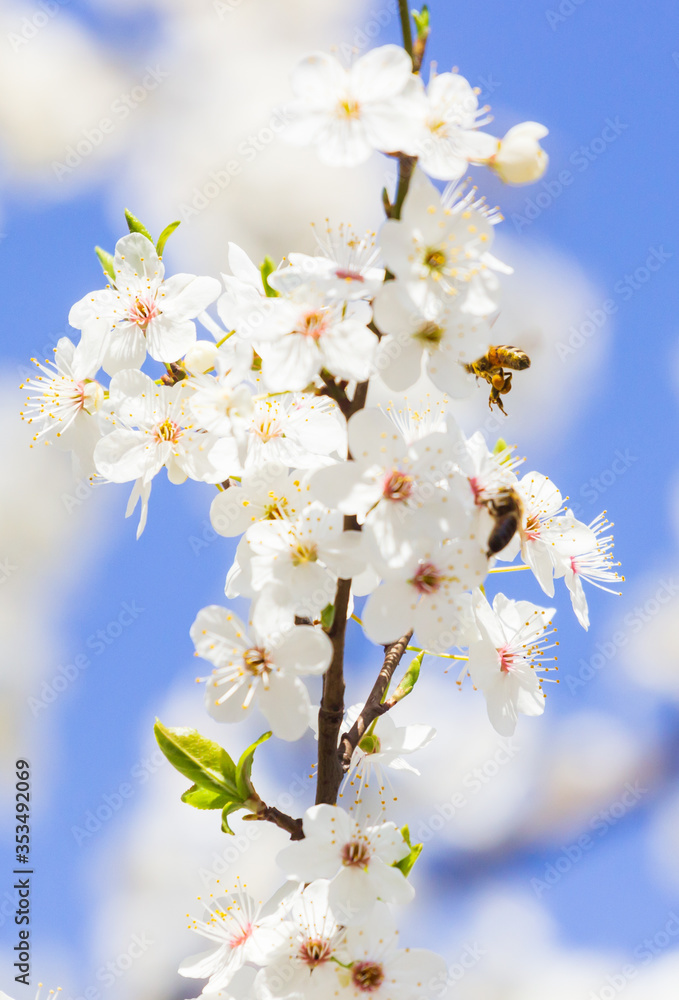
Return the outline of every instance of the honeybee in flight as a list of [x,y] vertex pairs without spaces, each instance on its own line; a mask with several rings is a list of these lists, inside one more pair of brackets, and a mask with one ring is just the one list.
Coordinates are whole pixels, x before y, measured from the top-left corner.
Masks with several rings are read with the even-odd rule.
[[521,499],[517,492],[511,487],[506,487],[499,491],[496,496],[486,501],[486,506],[495,523],[488,539],[488,548],[486,554],[488,558],[503,550],[510,542],[520,527],[523,515],[523,507]]
[[494,404],[506,415],[502,401],[500,397],[510,392],[512,381],[512,371],[504,372],[505,368],[516,370],[524,370],[530,367],[531,361],[526,353],[515,347],[507,345],[490,346],[487,353],[473,362],[463,365],[466,371],[486,380],[491,387],[489,398],[489,406],[491,410]]

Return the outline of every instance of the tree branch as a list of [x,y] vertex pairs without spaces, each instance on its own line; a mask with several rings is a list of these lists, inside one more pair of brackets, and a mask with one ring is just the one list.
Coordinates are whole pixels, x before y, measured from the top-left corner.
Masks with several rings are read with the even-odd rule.
[[292,841],[304,839],[303,822],[301,818],[294,818],[282,812],[275,807],[265,805],[261,811],[252,815],[252,820],[265,821],[270,822],[289,833]]
[[337,753],[338,739],[344,713],[344,694],[345,688],[343,672],[345,638],[347,614],[351,588],[351,580],[338,579],[333,622],[327,633],[333,644],[333,655],[330,665],[323,678],[323,689],[319,717],[318,762],[316,803],[336,804],[343,772]]
[[411,629],[395,642],[386,646],[383,664],[373,687],[363,708],[356,721],[348,733],[343,734],[338,752],[341,770],[346,771],[349,767],[354,750],[373,721],[393,706],[383,700],[394,673],[404,654],[413,633]]

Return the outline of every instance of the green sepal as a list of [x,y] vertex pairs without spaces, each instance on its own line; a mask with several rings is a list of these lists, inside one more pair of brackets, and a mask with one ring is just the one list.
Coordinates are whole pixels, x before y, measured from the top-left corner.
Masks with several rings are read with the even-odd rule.
[[418,37],[428,36],[430,29],[430,15],[427,5],[423,5],[421,11],[414,10],[411,12],[416,28]]
[[392,701],[397,702],[408,696],[412,691],[419,678],[422,663],[425,652],[423,650],[415,656],[409,665],[404,675],[394,693],[391,697]]
[[401,828],[401,832],[406,843],[410,850],[409,854],[398,862],[393,863],[393,867],[399,868],[405,877],[408,877],[421,853],[423,848],[423,843],[411,844],[408,824]]
[[236,783],[239,796],[243,801],[254,800],[255,802],[260,799],[251,783],[251,773],[255,750],[272,736],[272,732],[268,731],[246,749],[241,756],[236,767]]
[[333,604],[329,604],[321,611],[320,620],[321,624],[324,630],[329,630],[332,626],[334,622],[335,612],[335,607]]
[[167,728],[157,719],[154,729],[157,741],[162,751],[174,768],[199,787],[217,793],[225,794],[233,798],[237,798],[236,766],[226,751],[217,744],[203,737],[195,730],[184,728]]
[[180,224],[181,219],[171,223],[167,226],[165,228],[160,235],[156,244],[156,249],[159,256],[162,257],[165,245],[168,239]]
[[94,249],[105,274],[115,283],[115,278],[114,259],[113,255],[96,245]]
[[125,209],[125,216],[130,233],[139,233],[146,237],[153,245],[154,241],[150,233],[140,220],[135,217],[128,209]]
[[507,448],[507,444],[505,440],[501,437],[497,440],[493,450],[493,454],[495,455],[499,454]]
[[268,282],[268,278],[276,269],[276,265],[272,258],[267,255],[260,266],[260,271],[264,290],[267,297],[279,297],[279,292],[271,287]]

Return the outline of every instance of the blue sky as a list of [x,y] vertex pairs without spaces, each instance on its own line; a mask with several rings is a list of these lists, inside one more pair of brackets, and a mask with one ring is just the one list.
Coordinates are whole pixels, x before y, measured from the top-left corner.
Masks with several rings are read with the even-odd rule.
[[[502,206],[508,231],[532,247],[551,246],[576,259],[609,303],[613,335],[603,368],[591,374],[596,390],[573,400],[579,411],[566,434],[544,442],[531,454],[531,464],[550,475],[575,502],[579,496],[585,521],[599,512],[589,498],[594,488],[616,525],[616,545],[628,580],[657,577],[677,565],[676,530],[670,515],[670,480],[676,474],[678,263],[675,201],[677,96],[679,92],[679,9],[670,1],[649,5],[615,4],[613,0],[464,4],[432,0],[434,34],[429,52],[442,71],[455,64],[492,104],[500,134],[517,120],[534,119],[549,125],[550,170],[545,180],[532,188],[508,190],[491,181],[483,189]],[[106,792],[123,781],[138,758],[139,734],[150,725],[171,679],[194,676],[187,630],[198,608],[220,600],[229,548],[222,540],[194,553],[188,536],[199,536],[207,520],[208,489],[191,483],[180,490],[160,481],[154,487],[148,528],[137,543],[132,522],[122,520],[128,487],[114,489],[106,522],[107,542],[63,610],[60,649],[55,652],[55,667],[88,650],[94,665],[48,714],[58,758],[36,830],[36,867],[51,874],[35,886],[37,951],[44,934],[75,945],[89,940],[80,868],[88,850],[76,848],[70,827]],[[0,247],[1,349],[4,366],[26,366],[28,357],[65,332],[70,304],[100,280],[93,244],[111,246],[122,231],[113,231],[107,193],[103,185],[71,201],[54,204],[6,190]],[[619,824],[570,876],[543,898],[571,943],[633,948],[677,900],[652,880],[641,848],[650,802]],[[622,722],[664,745],[677,733],[677,712],[638,692],[622,673],[618,690],[598,679],[575,697],[564,687],[549,699],[549,711],[561,715],[583,706],[611,707]],[[612,599],[597,593],[591,598],[593,628],[586,634],[568,617],[567,600],[561,599],[560,640],[571,664],[590,657],[597,641],[605,641],[613,618]],[[153,17],[123,19],[109,13],[87,21],[142,67],[155,30]],[[553,849],[541,855],[510,857],[475,875],[474,888],[488,878],[524,884],[554,856]],[[94,654],[87,638],[117,619],[124,601],[144,611],[102,654]],[[463,901],[470,883],[454,857],[445,876]],[[626,472],[603,486],[619,452],[633,457]],[[379,41],[396,40],[396,21],[386,27]],[[540,601],[536,587],[526,580],[524,595]]]

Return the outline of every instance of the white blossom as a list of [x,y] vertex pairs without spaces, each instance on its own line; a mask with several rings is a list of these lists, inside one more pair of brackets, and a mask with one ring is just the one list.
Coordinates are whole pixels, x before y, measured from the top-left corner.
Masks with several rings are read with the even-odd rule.
[[579,623],[587,630],[590,622],[587,600],[582,581],[586,580],[600,589],[619,596],[620,592],[604,584],[618,583],[624,580],[613,567],[621,563],[613,563],[613,534],[600,537],[613,526],[605,518],[604,512],[594,519],[588,526],[594,537],[594,545],[584,537],[578,551],[574,551],[569,555],[557,553],[556,561],[555,578],[563,577],[570,593],[572,606]]
[[124,369],[141,367],[148,352],[154,360],[167,363],[179,360],[196,342],[196,329],[193,320],[219,295],[220,287],[217,279],[178,273],[164,281],[164,266],[152,243],[140,233],[132,233],[117,242],[113,265],[115,280],[106,289],[88,294],[73,306],[69,314],[69,323],[83,333],[76,354],[83,364],[96,364],[112,375]]
[[317,879],[329,879],[329,904],[338,922],[346,926],[361,922],[369,917],[378,898],[385,902],[406,903],[414,897],[414,888],[394,863],[408,856],[410,850],[394,822],[370,824],[367,817],[360,822],[339,807],[321,804],[308,808],[303,819],[304,839],[292,843],[279,853],[278,862],[288,876],[304,883]]

